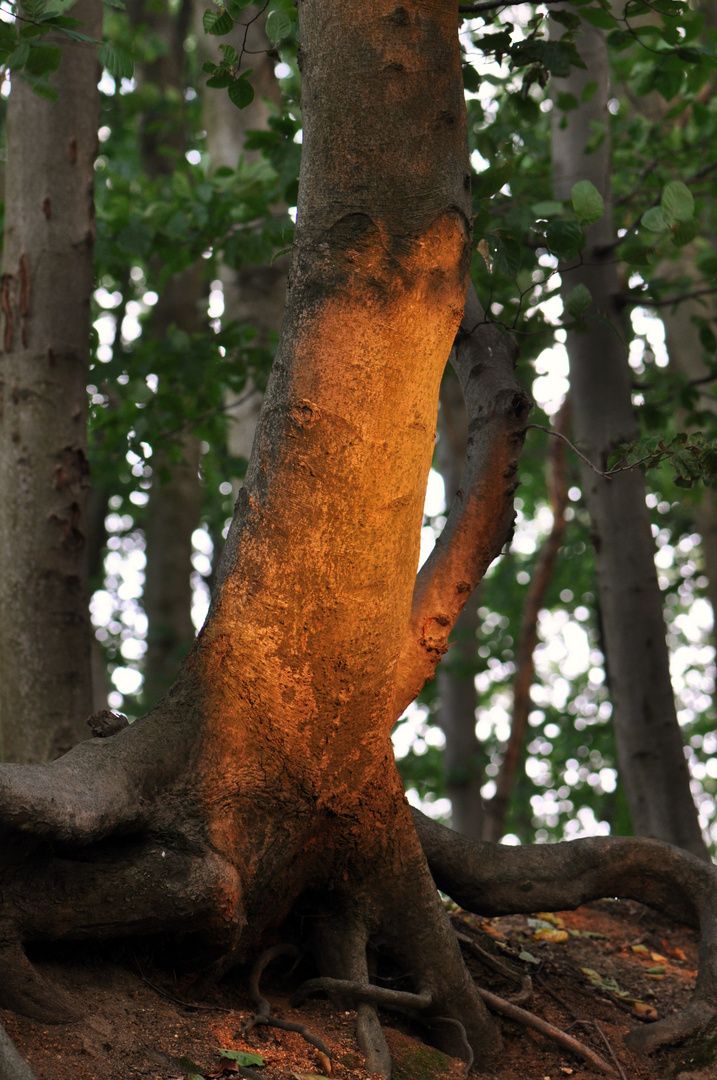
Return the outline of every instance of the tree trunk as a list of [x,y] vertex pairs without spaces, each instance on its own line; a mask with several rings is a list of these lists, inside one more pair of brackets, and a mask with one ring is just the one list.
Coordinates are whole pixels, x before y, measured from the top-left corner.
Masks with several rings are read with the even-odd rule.
[[[637,469],[606,479],[583,467],[582,490],[590,516],[609,673],[619,770],[636,833],[665,840],[708,859],[689,786],[689,776],[671,688],[661,600],[653,558],[653,548],[643,474]],[[581,282],[589,289],[593,300],[584,322],[567,333],[575,437],[581,450],[601,470],[613,449],[637,436],[631,398],[631,378],[617,303],[618,281],[612,250],[614,231],[611,207],[607,53],[603,33],[585,22],[578,46],[587,70],[574,69],[568,78],[555,80],[555,90],[571,93],[579,102],[586,83],[595,81],[599,87],[588,102],[562,116],[554,107],[553,154],[555,197],[569,199],[573,184],[588,178],[603,196],[606,212],[596,224],[588,227],[580,266],[563,271],[564,295]],[[606,127],[606,137],[598,148],[589,154],[584,150],[595,122]]]
[[[14,78],[8,106],[8,156],[2,289],[3,349],[0,359],[0,537],[3,570],[0,579],[0,711],[4,760],[18,762],[49,761],[88,735],[85,720],[92,710],[86,506],[89,487],[86,434],[92,256],[94,233],[93,174],[99,113],[97,52],[91,45],[63,42],[64,56],[52,80],[60,96],[54,104],[37,96],[21,78]],[[92,0],[80,0],[71,13],[82,21],[82,31],[96,39],[101,33],[101,8]]]
[[[478,625],[479,590],[475,589],[455,624],[454,639],[447,657],[438,670],[439,721],[446,738],[443,763],[447,795],[451,802],[451,824],[454,829],[471,839],[482,840],[484,814],[480,787],[484,782],[484,753],[475,733],[477,697],[475,688],[476,636]],[[450,367],[441,384],[438,422],[437,467],[444,481],[446,506],[450,506],[458,493],[468,442],[468,419],[459,380]]]
[[[171,686],[180,664],[190,649],[196,633],[192,618],[192,535],[199,525],[202,502],[199,441],[191,432],[181,438],[180,461],[175,460],[156,444],[152,459],[153,477],[146,519],[146,567],[143,603],[148,621],[142,700],[146,707],[152,707]],[[153,178],[171,175],[187,146],[183,124],[177,122],[177,101],[183,101],[184,79],[184,35],[180,18],[171,12],[168,4],[150,4],[134,0],[127,7],[134,25],[146,25],[148,32],[168,43],[167,51],[137,71],[138,82],[152,84],[158,92],[151,112],[142,119],[141,160],[146,173]],[[206,292],[202,259],[195,265],[169,279],[154,309],[146,331],[156,340],[165,340],[172,325],[190,335],[200,330],[206,319],[200,307]]]
[[[242,23],[249,23],[248,31],[241,25],[225,40],[239,51],[245,46],[251,56],[252,75],[251,79],[255,94],[253,102],[239,111],[226,94],[219,94],[209,89],[204,92],[203,115],[207,132],[206,144],[213,170],[222,167],[235,169],[241,156],[249,163],[259,161],[259,151],[244,149],[247,132],[267,129],[271,112],[270,101],[278,105],[281,94],[274,70],[277,59],[269,53],[270,45],[265,33],[265,16],[257,17],[256,9],[251,5],[242,12]],[[272,334],[278,334],[285,301],[289,256],[281,256],[269,264],[231,267],[221,262],[219,269],[225,303],[224,320],[250,325],[256,332],[255,345],[260,348],[268,348]],[[227,448],[232,457],[249,459],[261,406],[261,393],[250,379],[247,386],[240,394],[229,391],[227,395],[228,417]],[[200,35],[200,56],[216,63],[222,58],[217,41]],[[195,25],[199,28],[206,4],[197,2],[195,6]]]
[[[320,988],[360,1004],[357,1022],[369,1072],[391,1073],[375,1011],[376,1000],[412,1008],[446,1049],[465,1056],[466,1038],[484,1069],[499,1050],[500,1038],[467,971],[420,844],[425,843],[437,877],[470,903],[480,903],[482,865],[498,904],[565,897],[565,870],[576,873],[569,899],[593,889],[610,894],[610,851],[619,859],[620,885],[674,911],[681,889],[687,894],[686,916],[699,918],[704,940],[696,1000],[654,1029],[651,1046],[677,1038],[717,1014],[717,870],[662,844],[640,840],[543,847],[540,853],[481,847],[410,815],[393,758],[389,731],[408,700],[433,672],[464,602],[509,535],[518,461],[531,402],[514,380],[514,344],[486,320],[471,290],[461,325],[470,251],[470,198],[456,13],[452,3],[407,1],[389,12],[376,0],[315,0],[300,5],[304,135],[299,212],[291,284],[281,343],[206,623],[172,690],[154,711],[112,736],[83,743],[53,765],[0,768],[0,860],[3,869],[0,1004],[45,1020],[72,1015],[72,1006],[41,979],[23,952],[23,941],[130,935],[182,935],[175,955],[210,978],[257,954],[266,931],[275,939],[296,901],[311,899],[312,945],[321,973]],[[460,323],[454,356],[469,414],[469,439],[460,492],[433,553],[415,578],[426,480],[432,455],[440,377]],[[413,989],[399,992],[370,984],[366,949],[374,942],[399,963]]]

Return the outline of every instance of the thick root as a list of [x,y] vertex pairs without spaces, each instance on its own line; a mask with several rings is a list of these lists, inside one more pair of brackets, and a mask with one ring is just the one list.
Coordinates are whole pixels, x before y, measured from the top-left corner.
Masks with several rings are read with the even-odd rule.
[[0,1080],[36,1080],[35,1075],[25,1061],[18,1052],[12,1041],[1,1025],[0,1027]]
[[655,840],[632,838],[597,838],[519,848],[473,842],[414,811],[414,822],[437,885],[465,909],[487,916],[572,909],[606,895],[636,900],[661,911],[676,920],[699,928],[701,936],[698,977],[693,997],[686,1009],[633,1031],[626,1038],[631,1048],[646,1052],[684,1039],[717,1021],[717,869],[686,852]]
[[10,941],[3,944],[0,950],[0,1006],[45,1023],[66,1023],[81,1019],[81,1011],[69,995],[47,982],[37,971],[28,959],[19,941]]

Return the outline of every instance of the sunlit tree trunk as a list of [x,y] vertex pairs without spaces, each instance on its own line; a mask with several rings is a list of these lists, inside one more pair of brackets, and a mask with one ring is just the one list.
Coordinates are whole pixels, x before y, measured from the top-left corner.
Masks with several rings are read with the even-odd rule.
[[[46,761],[56,757],[89,734],[85,722],[92,709],[86,507],[89,488],[86,429],[92,259],[94,232],[93,173],[99,113],[97,50],[91,45],[63,41],[63,60],[52,80],[60,95],[54,103],[37,96],[21,78],[13,78],[8,110],[8,155],[2,289],[2,352],[0,356],[0,610],[0,712],[4,760],[19,762]],[[96,39],[101,33],[101,6],[93,0],[80,0],[72,10],[86,34]]]
[[[611,693],[620,778],[624,786],[635,832],[664,840],[708,858],[689,787],[689,776],[671,687],[661,599],[657,579],[643,473],[636,469],[607,479],[582,466],[582,490],[590,516]],[[612,245],[615,238],[611,203],[607,52],[603,33],[584,22],[578,47],[587,70],[573,69],[569,78],[554,80],[554,91],[571,93],[580,105],[563,116],[555,106],[552,140],[555,195],[569,200],[574,183],[588,178],[605,198],[605,212],[599,221],[588,228],[580,265],[563,271],[564,297],[578,284],[588,287],[593,300],[583,322],[569,330],[567,339],[574,431],[579,448],[600,469],[604,469],[611,451],[636,437],[636,424],[631,401],[631,376],[617,299],[619,286]],[[596,123],[605,127],[606,135],[599,147],[588,154],[585,148]],[[597,83],[597,90],[585,103],[581,97],[588,82]]]
[[[440,1044],[465,1060],[472,1046],[478,1069],[494,1071],[500,1037],[466,968],[436,883],[474,911],[539,910],[621,891],[700,925],[703,938],[695,997],[681,1012],[631,1034],[632,1045],[649,1050],[699,1029],[717,1017],[717,870],[655,840],[611,838],[515,849],[476,844],[409,811],[393,758],[391,725],[436,668],[462,606],[510,534],[517,469],[531,401],[515,381],[515,347],[485,317],[467,281],[471,249],[470,185],[455,6],[446,0],[408,0],[389,11],[377,0],[313,0],[300,4],[304,138],[297,234],[281,342],[207,620],[171,691],[152,712],[111,736],[84,742],[52,765],[0,767],[0,863],[3,869],[0,1004],[45,1021],[73,1015],[71,1003],[40,977],[24,950],[25,941],[148,935],[208,980],[257,957],[296,907],[321,975],[300,992],[322,991],[354,1001],[367,1070],[389,1078],[392,1067],[375,1008],[377,1001],[409,1007]],[[460,491],[436,546],[416,577],[425,487],[431,462],[440,379],[452,346],[467,408],[470,434]],[[398,966],[405,991],[371,983],[368,951],[376,946]]]

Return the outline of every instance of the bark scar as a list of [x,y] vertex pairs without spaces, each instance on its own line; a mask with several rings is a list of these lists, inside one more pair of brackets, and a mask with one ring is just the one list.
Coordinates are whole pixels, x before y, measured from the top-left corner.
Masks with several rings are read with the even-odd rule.
[[61,490],[69,487],[78,486],[83,489],[87,487],[90,470],[88,461],[84,451],[81,447],[66,446],[62,449],[60,463],[54,468],[53,485],[54,490]]
[[78,503],[74,502],[67,508],[67,516],[63,517],[54,512],[48,516],[48,520],[56,522],[61,527],[62,533],[62,547],[69,552],[78,554],[85,546],[85,537],[78,527],[81,516],[81,511]]
[[0,306],[5,317],[4,346],[5,352],[11,351],[13,335],[13,323],[11,299],[11,291],[14,278],[13,274],[3,274],[0,289]]
[[19,269],[20,271],[20,303],[21,325],[21,336],[23,348],[28,346],[28,322],[30,311],[30,278],[26,254],[23,253],[20,259]]

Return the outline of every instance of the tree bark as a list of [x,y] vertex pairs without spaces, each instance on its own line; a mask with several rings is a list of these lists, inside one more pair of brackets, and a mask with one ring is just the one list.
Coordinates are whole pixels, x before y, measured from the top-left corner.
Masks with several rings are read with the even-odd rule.
[[[252,57],[252,83],[255,94],[253,102],[239,111],[226,95],[207,90],[203,99],[203,111],[207,132],[206,144],[212,168],[236,168],[241,157],[248,163],[257,163],[261,156],[258,151],[245,149],[247,132],[268,129],[272,103],[278,105],[281,94],[274,70],[276,61],[269,53],[270,45],[265,33],[265,16],[257,17],[257,10],[252,5],[242,11],[242,24],[248,24],[247,31],[241,23],[226,40],[239,51],[244,46]],[[250,325],[256,332],[255,344],[260,348],[269,348],[272,334],[278,334],[285,301],[289,256],[281,256],[269,264],[232,267],[220,262],[219,273],[224,295],[224,320]],[[230,391],[226,395],[228,411],[227,448],[232,457],[249,459],[261,407],[262,396],[251,379],[240,395]],[[207,37],[200,37],[201,56],[217,63],[221,56],[218,45]],[[205,3],[195,3],[195,25],[200,26]]]
[[[21,78],[14,78],[8,106],[8,156],[2,289],[3,347],[0,357],[0,544],[3,568],[0,578],[0,711],[4,760],[17,762],[50,761],[88,735],[84,720],[92,711],[86,505],[89,487],[86,434],[92,256],[94,233],[93,174],[99,113],[98,68],[95,46],[63,41],[63,60],[52,80],[60,96],[54,104],[37,96]],[[71,11],[86,34],[97,39],[101,32],[101,9],[93,0],[80,0]]]
[[[158,444],[153,449],[153,476],[146,520],[146,568],[143,601],[148,623],[142,698],[145,707],[152,707],[171,686],[180,664],[191,648],[195,635],[192,613],[192,535],[199,525],[202,502],[199,441],[191,432],[181,438],[180,461],[175,460]],[[135,26],[146,26],[148,31],[169,44],[166,52],[136,71],[138,82],[152,84],[158,92],[151,112],[142,118],[141,159],[144,170],[152,178],[171,175],[187,146],[184,125],[177,122],[177,102],[183,100],[184,80],[184,30],[179,16],[171,12],[168,4],[155,5],[132,0],[127,9]],[[154,309],[146,331],[156,340],[164,340],[172,326],[190,335],[200,330],[206,318],[200,307],[207,291],[201,261],[168,280]]]
[[[676,844],[704,859],[708,858],[690,791],[687,766],[671,688],[661,600],[653,558],[653,548],[643,474],[636,470],[605,479],[582,467],[582,490],[590,516],[610,681],[619,769],[636,833]],[[570,329],[567,337],[574,430],[579,449],[601,470],[613,449],[637,436],[631,398],[631,379],[617,301],[619,289],[615,264],[611,256],[614,231],[611,206],[607,52],[603,33],[585,22],[578,46],[587,70],[573,69],[568,79],[555,79],[555,90],[571,93],[579,102],[586,83],[597,82],[598,92],[563,117],[554,107],[553,158],[555,197],[568,200],[575,181],[589,179],[603,196],[606,211],[599,221],[585,230],[585,245],[579,267],[563,269],[564,295],[581,282],[589,289],[593,301],[583,324]],[[598,148],[587,154],[585,147],[594,123],[605,126],[606,136]]]
[[[446,738],[443,763],[447,795],[451,802],[451,825],[457,831],[474,840],[482,839],[484,813],[481,792],[484,776],[484,753],[475,733],[477,697],[474,680],[477,642],[479,592],[477,588],[471,595],[456,622],[450,650],[446,659],[439,667],[437,677],[439,701],[438,719]],[[441,383],[436,463],[444,482],[446,506],[450,506],[460,489],[461,476],[468,446],[468,420],[460,382],[450,367]]]
[[[566,868],[576,873],[572,897],[589,885],[611,893],[601,847],[541,846],[539,888],[533,888],[533,851],[480,847],[439,827],[438,837],[410,814],[392,756],[390,729],[411,689],[430,677],[471,587],[510,531],[516,470],[530,402],[513,376],[514,345],[486,320],[471,290],[454,352],[469,414],[469,447],[460,490],[435,553],[415,578],[426,479],[431,462],[440,378],[463,313],[470,249],[470,201],[455,8],[442,0],[406,2],[388,14],[378,0],[314,1],[300,4],[304,100],[304,156],[293,270],[282,339],[207,621],[173,688],[154,711],[112,736],[85,742],[51,765],[0,768],[0,863],[3,869],[0,1004],[42,1019],[73,1016],[73,1006],[41,979],[24,953],[23,942],[132,935],[181,936],[177,953],[188,967],[211,979],[258,954],[267,931],[274,940],[295,902],[309,895],[315,915],[311,945],[320,969],[320,988],[356,1001],[368,1069],[389,1077],[390,1065],[375,1011],[376,1001],[409,1004],[449,1052],[464,1053],[464,1032],[482,1069],[497,1055],[501,1040],[465,967],[418,838],[419,829],[437,877],[472,903],[483,879],[500,900],[555,895],[564,907]],[[657,1029],[650,1047],[716,1015],[717,870],[651,841],[631,840],[632,880],[620,862],[621,884],[673,907],[684,888],[688,917],[698,914],[704,941],[696,1002]],[[412,988],[398,993],[370,984],[366,948],[379,943],[406,971]]]

